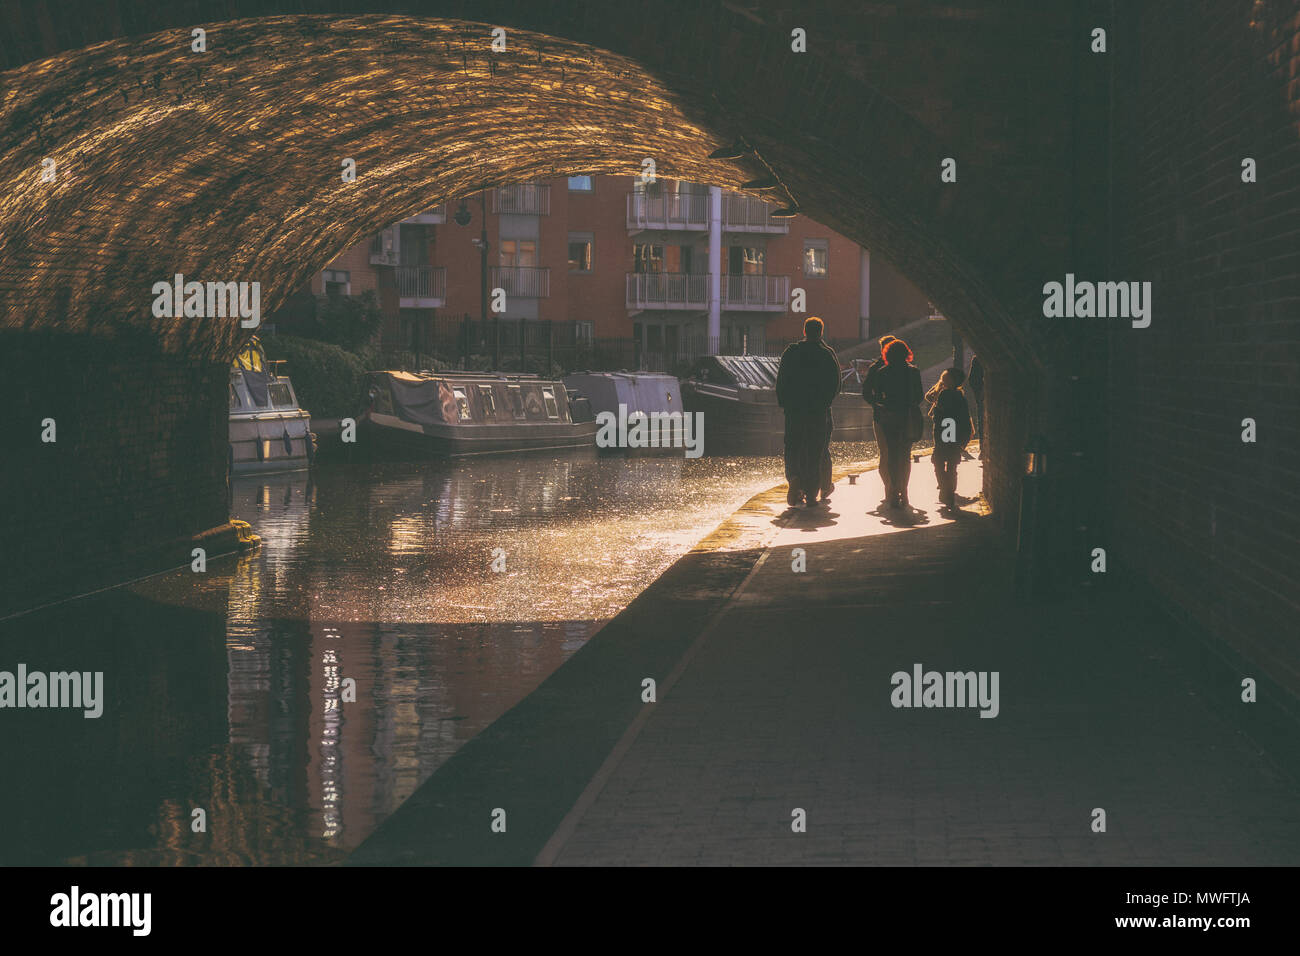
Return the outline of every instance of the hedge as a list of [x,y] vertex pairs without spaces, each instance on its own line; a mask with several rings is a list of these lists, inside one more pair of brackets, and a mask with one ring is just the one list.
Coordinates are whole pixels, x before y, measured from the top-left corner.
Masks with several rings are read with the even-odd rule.
[[336,345],[316,340],[281,335],[262,338],[261,342],[269,359],[284,359],[287,363],[280,370],[291,379],[300,405],[316,418],[339,418],[354,415],[359,411],[365,373],[377,367],[377,357],[370,348],[351,352]]

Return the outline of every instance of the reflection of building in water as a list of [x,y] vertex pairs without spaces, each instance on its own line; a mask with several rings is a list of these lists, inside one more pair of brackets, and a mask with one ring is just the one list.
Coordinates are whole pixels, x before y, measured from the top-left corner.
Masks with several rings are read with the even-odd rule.
[[[466,742],[530,692],[584,642],[593,626],[586,622],[551,623],[492,625],[316,624],[249,635],[233,654],[230,681],[231,744],[246,758],[250,775],[272,801],[305,815],[307,838],[319,840],[322,848],[352,849]],[[356,680],[356,703],[342,700],[343,680]]]
[[307,548],[316,488],[306,473],[232,478],[230,508],[232,517],[249,522],[262,540],[261,549],[239,562],[230,589],[229,611],[232,634],[240,625],[249,625],[260,619],[261,593],[269,587],[282,594],[289,586],[289,578],[297,564],[298,551]]
[[[368,489],[368,515],[381,526],[413,518],[424,535],[442,530],[464,530],[490,527],[503,513],[524,514],[536,517],[582,513],[582,506],[575,493],[575,485],[588,486],[600,464],[593,449],[591,454],[551,458],[528,456],[516,459],[433,465],[419,476],[375,482]],[[394,551],[406,550],[407,536],[416,526],[408,521],[394,529]]]

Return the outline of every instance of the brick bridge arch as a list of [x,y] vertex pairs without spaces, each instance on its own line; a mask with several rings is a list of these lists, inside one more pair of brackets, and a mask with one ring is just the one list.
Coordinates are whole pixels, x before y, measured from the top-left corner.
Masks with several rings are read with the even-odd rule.
[[[1182,92],[1160,88],[1142,68],[1144,57],[1174,56],[1180,42],[1211,46],[1225,35],[1242,73],[1224,99],[1268,98],[1257,127],[1294,148],[1294,61],[1267,59],[1296,33],[1281,3],[1197,4],[1200,20],[1168,25],[1169,4],[1153,4],[1112,24],[1110,3],[997,3],[990,0],[865,4],[843,0],[665,0],[648,16],[624,16],[604,2],[395,2],[390,16],[337,0],[121,3],[20,3],[0,76],[0,311],[9,387],[18,390],[14,446],[31,448],[41,418],[59,419],[60,442],[45,448],[16,494],[48,503],[16,530],[54,526],[55,551],[117,555],[130,526],[144,543],[175,539],[224,518],[213,463],[224,447],[224,367],[240,332],[230,320],[154,320],[150,287],[180,271],[186,278],[261,281],[265,314],[340,250],[407,214],[482,187],[562,173],[637,172],[643,157],[655,158],[659,175],[736,188],[771,169],[804,214],[889,257],[950,317],[988,364],[993,455],[985,485],[998,514],[1015,524],[1020,453],[1031,430],[1049,434],[1077,488],[1058,518],[1062,526],[1099,528],[1101,503],[1128,489],[1106,474],[1108,377],[1119,368],[1108,351],[1120,329],[1042,320],[1042,284],[1067,272],[1121,280],[1147,278],[1138,269],[1162,261],[1133,209],[1157,165],[1179,147],[1174,138],[1140,140],[1166,112],[1215,95],[1209,78],[1192,78]],[[757,153],[734,161],[709,160],[709,151],[743,136]],[[1192,167],[1218,162],[1209,133],[1191,147]],[[79,378],[103,397],[89,404],[57,385]],[[1089,52],[1089,32],[1100,24],[1112,36],[1106,57]],[[81,497],[113,505],[104,520],[71,504]],[[1169,204],[1179,201],[1178,168],[1156,190]],[[1132,133],[1148,152],[1115,151],[1115,137]],[[190,52],[192,26],[207,30],[208,53]],[[346,185],[339,176],[343,157],[357,160],[358,181]],[[958,183],[940,182],[940,160],[956,159]],[[507,29],[507,52],[491,52],[491,27]],[[808,53],[791,51],[793,29],[806,30]],[[44,158],[56,161],[55,182],[40,181]],[[1155,214],[1187,233],[1172,206]],[[170,436],[198,430],[213,437],[205,443]]]

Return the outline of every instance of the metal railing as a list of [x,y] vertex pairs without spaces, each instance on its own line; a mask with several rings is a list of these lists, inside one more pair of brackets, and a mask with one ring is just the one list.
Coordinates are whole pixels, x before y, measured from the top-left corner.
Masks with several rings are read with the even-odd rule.
[[668,273],[627,273],[626,278],[626,304],[627,308],[692,309],[708,308],[709,303],[709,274]]
[[405,299],[434,299],[446,301],[446,267],[425,266],[399,266],[395,269],[396,283],[399,297]]
[[789,290],[789,275],[728,275],[722,277],[721,304],[723,309],[773,311],[785,311]]
[[738,193],[726,193],[723,197],[722,217],[724,230],[735,232],[756,232],[789,233],[789,219],[774,219],[771,214],[777,208],[761,200]]
[[542,267],[491,267],[489,274],[489,283],[491,288],[503,288],[508,296],[516,296],[533,298],[550,297],[550,269]]
[[[601,370],[638,369],[684,374],[687,367],[701,356],[720,353],[779,356],[792,339],[769,337],[764,327],[754,323],[745,336],[724,325],[721,339],[710,339],[702,328],[662,329],[643,343],[632,336],[632,320],[627,321],[625,336],[592,337],[590,325],[567,320],[548,321],[493,318],[483,321],[467,315],[440,315],[415,322],[423,368],[433,359],[447,367],[565,372],[583,369]],[[385,349],[409,350],[413,343],[412,333],[384,337]],[[408,351],[400,361],[394,356],[385,367],[416,368],[414,354]],[[831,339],[828,343],[839,352],[858,343],[855,339]],[[860,390],[860,384],[849,378],[843,388],[851,392]]]
[[529,183],[495,188],[491,193],[492,212],[500,214],[523,215],[550,215],[550,186],[546,184],[533,184]]
[[667,193],[652,197],[643,192],[634,191],[626,196],[627,210],[626,222],[629,229],[695,230],[708,231],[709,193]]

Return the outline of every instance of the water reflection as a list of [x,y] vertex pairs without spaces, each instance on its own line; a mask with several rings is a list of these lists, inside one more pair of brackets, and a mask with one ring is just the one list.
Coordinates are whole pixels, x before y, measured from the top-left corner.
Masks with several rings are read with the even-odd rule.
[[[780,461],[769,459],[598,458],[594,455],[452,465],[335,465],[312,475],[237,479],[231,490],[231,514],[250,522],[264,543],[253,556],[211,561],[207,573],[175,572],[0,625],[0,668],[104,670],[107,703],[98,721],[63,712],[6,711],[0,729],[8,770],[0,802],[12,835],[0,844],[0,862],[119,864],[326,864],[338,862],[460,747],[529,693],[662,571],[750,495],[780,480]],[[195,832],[194,809],[205,810],[207,831]],[[504,554],[504,571],[492,571],[495,549]]]

